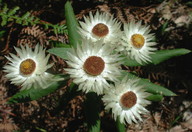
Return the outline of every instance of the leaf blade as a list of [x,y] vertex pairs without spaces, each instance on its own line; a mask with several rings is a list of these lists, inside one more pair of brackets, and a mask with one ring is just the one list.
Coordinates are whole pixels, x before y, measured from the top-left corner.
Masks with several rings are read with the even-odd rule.
[[117,129],[118,132],[125,132],[126,130],[125,124],[121,123],[119,117],[119,115],[116,121],[116,125]]
[[63,59],[68,59],[67,51],[68,52],[72,49],[70,48],[51,48],[53,49],[49,49],[48,52],[57,56]]
[[163,98],[163,96],[158,94],[154,94],[147,97],[148,100],[158,102],[162,100]]
[[[36,100],[53,92],[62,86],[67,82],[65,81],[55,81],[57,82],[53,82],[49,87],[45,89],[37,88],[33,88],[27,89],[20,91],[14,95],[9,99],[7,103],[9,104],[16,103],[26,102],[34,100]],[[67,76],[63,78],[67,79],[69,77]],[[61,76],[57,76],[57,78],[61,78]]]
[[139,79],[138,85],[143,85],[143,86],[146,90],[148,92],[153,94],[157,94],[167,96],[176,96],[176,94],[166,88],[159,85],[155,84],[151,82],[147,79],[140,78],[136,76],[131,73],[127,72],[123,72],[123,74],[122,72],[123,76],[128,76],[128,78],[133,79]]
[[65,11],[66,23],[68,31],[69,41],[72,46],[76,47],[78,43],[79,44],[80,42],[80,36],[78,32],[78,23],[75,17],[73,9],[70,2],[68,0],[65,5]]
[[126,58],[123,60],[124,64],[124,65],[131,66],[144,66],[150,64],[152,64],[156,65],[160,63],[173,57],[179,56],[187,54],[191,52],[190,50],[181,48],[181,49],[164,50],[160,50],[155,52],[156,53],[151,55],[151,61],[153,61],[148,63],[142,64],[141,64],[137,62],[136,61],[131,59],[126,59],[128,58],[124,56],[122,56]]

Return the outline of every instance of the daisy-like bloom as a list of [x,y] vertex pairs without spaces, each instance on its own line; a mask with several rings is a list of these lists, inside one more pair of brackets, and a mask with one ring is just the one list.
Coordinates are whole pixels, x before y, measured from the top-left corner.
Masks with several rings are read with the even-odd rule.
[[84,18],[85,22],[79,22],[81,27],[80,26],[79,31],[80,35],[84,38],[87,37],[87,38],[92,40],[93,41],[97,41],[101,39],[103,39],[105,43],[111,42],[109,43],[112,45],[117,45],[117,44],[120,39],[122,35],[122,33],[120,29],[121,25],[121,23],[119,22],[111,16],[109,14],[105,13],[99,13],[98,10],[94,16],[93,15],[92,11],[91,13],[90,11],[89,16],[85,17],[84,15]]
[[81,90],[86,93],[90,91],[96,92],[98,95],[103,94],[104,90],[109,88],[109,84],[106,80],[112,81],[116,81],[118,76],[121,74],[119,67],[119,59],[120,61],[119,55],[115,54],[113,54],[113,49],[107,45],[104,45],[102,41],[93,42],[90,40],[86,39],[82,41],[82,44],[77,46],[77,49],[72,49],[71,52],[68,52],[68,59],[67,63],[70,67],[65,69],[70,76],[73,80],[74,83],[79,85],[79,90]]
[[47,88],[50,83],[52,79],[53,82],[52,78],[54,78],[54,75],[47,73],[46,70],[50,68],[54,64],[47,64],[49,59],[50,55],[45,56],[45,49],[43,49],[43,47],[37,44],[34,50],[34,51],[30,48],[27,46],[25,47],[21,46],[21,49],[15,47],[16,53],[17,51],[18,56],[14,55],[15,54],[10,53],[10,57],[6,56],[6,57],[10,62],[5,66],[4,67],[4,72],[5,72],[9,73],[5,76],[12,81],[11,82],[11,83],[19,86],[19,85],[22,86],[22,90],[31,88],[32,86],[36,88]]
[[124,24],[124,35],[122,38],[122,44],[124,53],[128,55],[131,59],[135,59],[138,63],[142,64],[144,62],[146,63],[151,61],[151,59],[150,55],[153,54],[156,49],[154,46],[156,45],[156,42],[152,41],[154,40],[154,34],[150,33],[150,27],[148,26],[141,25],[141,21],[137,23],[136,23],[133,21],[127,24]]
[[111,85],[110,90],[106,91],[106,93],[103,97],[102,99],[105,105],[105,109],[108,110],[112,109],[112,113],[115,120],[119,117],[121,123],[125,123],[125,121],[130,124],[134,123],[133,122],[137,123],[138,122],[137,120],[143,121],[140,115],[140,114],[144,114],[148,113],[148,110],[144,107],[149,104],[151,103],[147,100],[145,98],[150,95],[149,93],[145,92],[145,91],[142,87],[137,85],[138,80],[130,80],[126,77],[124,77],[122,81],[116,82],[115,85]]

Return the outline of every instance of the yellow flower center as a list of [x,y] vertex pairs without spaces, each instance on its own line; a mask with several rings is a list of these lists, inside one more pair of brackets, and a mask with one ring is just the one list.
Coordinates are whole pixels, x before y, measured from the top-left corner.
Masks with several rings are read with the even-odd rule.
[[133,34],[131,38],[132,44],[133,46],[139,49],[143,47],[145,42],[145,40],[143,36],[144,35],[138,34],[134,34],[134,36]]
[[99,75],[103,72],[105,65],[105,63],[101,57],[94,56],[90,56],[92,57],[87,58],[83,66],[83,67],[85,71],[86,72],[91,75],[95,76]]
[[30,75],[31,74],[35,71],[36,67],[36,63],[31,59],[25,59],[27,60],[22,61],[20,65],[20,73],[23,75]]
[[127,108],[131,108],[132,107],[136,104],[137,100],[136,94],[134,92],[130,91],[125,93],[121,96],[121,97],[120,101],[123,106],[123,107]]
[[92,33],[98,37],[100,37],[100,38],[105,36],[109,33],[109,29],[108,28],[105,24],[99,23],[93,27],[92,32]]

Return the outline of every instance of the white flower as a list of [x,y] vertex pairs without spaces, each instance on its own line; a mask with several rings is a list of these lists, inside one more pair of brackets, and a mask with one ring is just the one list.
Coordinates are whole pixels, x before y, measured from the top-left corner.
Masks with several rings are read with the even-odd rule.
[[150,55],[153,54],[156,49],[154,46],[156,45],[156,42],[152,41],[154,40],[154,34],[148,33],[151,31],[149,26],[143,26],[141,25],[141,21],[137,23],[136,23],[133,21],[127,24],[124,24],[124,35],[122,38],[122,48],[124,53],[128,55],[131,59],[135,59],[138,63],[142,64],[144,62],[146,63],[151,61],[151,59]]
[[68,59],[67,63],[69,66],[69,68],[65,69],[70,76],[73,80],[74,83],[79,85],[79,90],[81,90],[84,92],[94,91],[95,92],[99,95],[99,94],[103,94],[104,89],[108,89],[109,85],[108,81],[106,80],[112,81],[116,81],[118,76],[122,73],[120,73],[119,64],[119,55],[115,54],[112,54],[113,50],[113,49],[108,46],[103,44],[103,41],[99,41],[95,42],[96,44],[90,40],[82,40],[82,44],[77,46],[77,50],[72,48],[71,52],[68,53]]
[[50,83],[50,79],[51,81],[54,76],[53,75],[46,72],[46,70],[53,66],[51,65],[53,64],[47,64],[49,59],[50,55],[45,56],[45,49],[43,49],[43,47],[39,45],[36,45],[35,49],[33,52],[32,49],[27,46],[25,47],[21,46],[21,49],[15,47],[16,53],[17,51],[18,56],[15,55],[11,53],[10,54],[11,57],[6,56],[6,58],[10,61],[7,66],[6,64],[4,67],[4,72],[5,72],[9,73],[5,76],[12,81],[11,82],[11,83],[19,86],[20,84],[22,87],[21,91],[22,90],[31,88],[32,86],[36,88],[47,88]]
[[79,22],[81,27],[79,28],[79,32],[80,34],[83,38],[88,37],[86,38],[93,40],[91,41],[96,41],[102,39],[103,39],[105,43],[106,43],[110,42],[111,46],[112,44],[116,46],[120,39],[122,35],[122,33],[120,29],[121,25],[121,23],[119,22],[111,16],[109,14],[105,13],[100,13],[97,11],[94,17],[92,12],[90,12],[88,17],[84,17],[85,22]]
[[145,98],[150,95],[149,93],[145,92],[142,86],[138,86],[137,83],[138,80],[130,80],[126,78],[128,77],[123,77],[125,78],[121,81],[115,83],[115,87],[114,85],[111,85],[110,90],[106,91],[106,93],[103,97],[102,99],[105,105],[105,109],[108,110],[112,109],[112,113],[115,120],[119,117],[121,123],[125,123],[125,121],[130,124],[134,123],[133,122],[137,123],[138,122],[137,119],[141,121],[142,121],[140,114],[144,114],[148,113],[148,110],[146,110],[145,106],[151,103],[147,100]]

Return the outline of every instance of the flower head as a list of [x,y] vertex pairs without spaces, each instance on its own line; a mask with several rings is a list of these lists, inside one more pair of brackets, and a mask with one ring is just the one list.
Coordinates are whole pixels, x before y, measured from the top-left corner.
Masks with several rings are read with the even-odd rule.
[[149,26],[143,26],[141,25],[141,21],[137,23],[136,23],[133,21],[127,24],[124,24],[124,35],[122,38],[122,48],[124,53],[128,55],[131,59],[135,59],[138,63],[142,64],[144,62],[150,62],[151,60],[151,59],[150,55],[153,54],[156,49],[156,48],[152,47],[156,45],[156,44],[157,43],[153,42],[154,36],[154,34],[152,34],[148,33],[152,30],[149,29]]
[[88,17],[84,17],[85,22],[79,22],[81,27],[80,26],[79,31],[83,38],[86,37],[89,39],[90,39],[93,41],[97,41],[101,39],[103,39],[105,43],[111,42],[109,43],[112,45],[117,45],[117,44],[120,39],[122,35],[120,28],[121,24],[115,19],[113,17],[106,13],[99,13],[98,10],[94,16],[93,17],[93,13],[91,11]]
[[121,81],[115,83],[115,86],[111,85],[110,90],[106,91],[106,93],[103,97],[102,100],[103,100],[105,105],[105,109],[112,109],[112,111],[115,121],[119,116],[121,124],[122,123],[125,123],[125,121],[130,124],[133,122],[137,123],[138,122],[137,120],[138,118],[141,122],[142,120],[140,114],[144,114],[148,112],[149,111],[145,109],[146,104],[147,105],[151,103],[149,101],[145,99],[148,95],[149,97],[149,93],[145,92],[143,88],[142,87],[137,85],[137,81],[139,80],[130,80],[126,78],[128,77],[123,77],[125,78]]
[[47,82],[50,81],[52,77],[53,79],[53,75],[50,74],[45,71],[51,67],[52,67],[52,64],[47,64],[49,59],[50,55],[45,56],[45,49],[43,49],[43,47],[39,45],[36,45],[35,49],[33,52],[32,49],[27,46],[25,47],[21,46],[21,49],[15,47],[16,53],[17,51],[18,56],[15,55],[11,53],[10,54],[11,57],[6,56],[6,58],[10,61],[7,66],[6,64],[4,67],[5,70],[4,71],[8,73],[6,76],[7,78],[11,80],[11,83],[19,86],[20,85],[22,86],[22,90],[25,89],[31,88],[33,85],[36,89],[38,87],[45,88],[47,87],[49,83]]
[[98,95],[103,93],[103,91],[109,87],[109,82],[108,84],[107,80],[112,81],[116,81],[118,76],[120,75],[119,63],[120,57],[119,59],[119,55],[115,54],[112,53],[113,49],[108,46],[103,44],[103,41],[99,41],[95,42],[96,44],[90,40],[85,39],[80,46],[78,45],[77,49],[72,49],[72,51],[68,53],[68,59],[67,63],[69,66],[69,68],[65,69],[69,75],[73,78],[73,82],[77,84],[79,84],[79,90],[81,90],[87,93],[87,92],[92,91],[96,92]]

